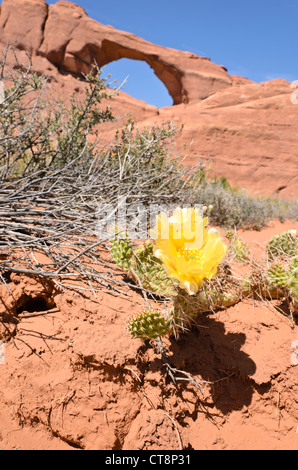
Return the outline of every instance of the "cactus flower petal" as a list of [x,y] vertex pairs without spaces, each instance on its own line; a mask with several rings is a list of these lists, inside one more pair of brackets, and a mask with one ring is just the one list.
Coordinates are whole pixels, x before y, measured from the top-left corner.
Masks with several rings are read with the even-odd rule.
[[200,215],[197,209],[192,208],[184,209],[177,208],[174,212],[172,217],[167,218],[166,214],[162,213],[157,216],[157,222],[155,227],[150,234],[155,240],[155,248],[154,255],[162,261],[169,277],[172,277],[178,280],[181,288],[185,289],[190,295],[196,294],[204,279],[211,279],[216,274],[218,265],[224,257],[227,251],[227,246],[224,244],[218,231],[214,229],[207,230],[208,218]]

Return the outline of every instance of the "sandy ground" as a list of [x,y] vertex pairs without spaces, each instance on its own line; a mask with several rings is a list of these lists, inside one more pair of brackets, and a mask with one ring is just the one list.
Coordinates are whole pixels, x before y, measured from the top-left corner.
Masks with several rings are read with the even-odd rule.
[[[195,327],[177,341],[172,338],[164,341],[171,365],[186,371],[199,380],[211,382],[203,385],[205,395],[195,390],[191,384],[182,383],[176,388],[166,375],[160,356],[154,348],[128,336],[126,326],[128,319],[144,307],[144,301],[139,292],[130,289],[127,296],[100,293],[97,298],[75,292],[57,293],[50,286],[39,281],[15,274],[10,277],[9,292],[5,286],[0,286],[0,338],[4,344],[5,359],[0,368],[0,449],[17,449],[38,450],[55,449],[172,450],[189,449],[298,449],[298,397],[297,368],[292,359],[294,341],[298,341],[298,326],[288,316],[277,309],[276,303],[247,300],[220,312],[200,316]],[[298,224],[273,222],[261,232],[242,232],[241,236],[248,242],[255,256],[259,256],[270,237],[289,228],[298,228]],[[10,311],[14,308],[14,315],[7,315],[8,304]]]

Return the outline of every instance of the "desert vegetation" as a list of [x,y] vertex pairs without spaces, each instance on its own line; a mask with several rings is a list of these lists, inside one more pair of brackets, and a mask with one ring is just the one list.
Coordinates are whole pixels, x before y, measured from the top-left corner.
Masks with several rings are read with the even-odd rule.
[[[96,295],[102,293],[125,297],[127,288],[137,292],[144,304],[125,326],[131,341],[138,340],[156,347],[169,377],[176,386],[179,381],[189,383],[204,394],[204,383],[189,373],[170,364],[163,341],[166,336],[175,341],[188,334],[200,315],[224,310],[243,301],[275,302],[280,315],[284,315],[292,327],[297,323],[298,301],[298,237],[294,230],[284,231],[267,241],[266,248],[258,259],[253,256],[247,244],[238,233],[242,229],[262,230],[270,220],[298,219],[298,202],[263,197],[256,199],[240,188],[233,188],[224,177],[210,178],[205,167],[199,163],[194,169],[183,166],[183,154],[174,154],[174,145],[177,128],[171,121],[163,126],[138,129],[133,120],[117,131],[112,143],[108,145],[102,141],[101,124],[115,120],[110,107],[103,104],[113,100],[116,91],[110,89],[96,66],[80,79],[85,85],[85,96],[73,94],[67,102],[53,99],[49,94],[46,77],[38,74],[17,61],[13,68],[7,65],[7,55],[14,53],[8,48],[3,58],[0,73],[0,283],[11,294],[11,278],[20,275],[42,285],[42,295],[47,299],[54,291]],[[192,206],[202,206],[202,213],[196,220],[204,232],[203,243],[187,253],[184,248],[183,230],[177,247],[171,236],[166,246],[156,232],[150,240],[140,239],[135,242],[120,226],[107,233],[101,231],[99,224],[103,208],[119,209],[119,203],[124,197],[126,204],[138,207],[138,217],[148,216],[151,206],[180,208],[187,206],[187,217],[192,221]],[[0,339],[10,340],[15,333],[6,326],[22,309],[16,304],[15,312],[7,310],[0,320],[5,325],[0,331]],[[45,302],[45,307],[52,307],[52,303]]]
[[[253,198],[240,189],[231,187],[225,178],[209,178],[203,164],[187,170],[183,165],[183,155],[173,155],[171,144],[175,138],[176,127],[171,122],[163,127],[137,129],[133,121],[129,120],[124,128],[116,132],[114,142],[108,147],[103,146],[100,133],[100,124],[114,119],[110,108],[101,106],[102,100],[113,99],[114,92],[107,88],[107,80],[101,78],[101,72],[95,65],[89,75],[82,76],[85,86],[85,97],[79,98],[73,93],[67,105],[62,101],[52,101],[47,91],[47,78],[39,75],[16,61],[15,68],[9,68],[6,63],[7,55],[14,53],[8,48],[2,61],[0,72],[1,85],[0,146],[0,187],[1,278],[4,283],[10,272],[16,272],[52,278],[59,289],[74,283],[69,281],[86,280],[91,290],[111,286],[117,291],[121,288],[121,283],[103,273],[103,268],[109,262],[100,250],[109,247],[109,237],[103,240],[98,232],[99,209],[103,204],[116,208],[120,197],[125,197],[127,203],[139,203],[146,212],[151,204],[179,206],[197,204],[212,206],[209,222],[226,230],[245,228],[261,229],[271,219],[298,218],[298,203],[267,198]],[[39,262],[37,254],[45,255],[46,263]],[[236,241],[232,236],[231,247],[235,246]],[[117,248],[114,241],[114,253]]]

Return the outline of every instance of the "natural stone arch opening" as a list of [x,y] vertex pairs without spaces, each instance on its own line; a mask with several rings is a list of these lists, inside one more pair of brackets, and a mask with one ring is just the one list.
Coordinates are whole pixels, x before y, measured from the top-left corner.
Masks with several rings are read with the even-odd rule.
[[117,30],[111,26],[104,25],[88,17],[84,9],[68,1],[60,1],[53,5],[49,5],[43,0],[6,0],[1,4],[0,15],[0,42],[5,44],[10,43],[18,49],[32,51],[34,56],[42,56],[61,70],[70,72],[77,77],[89,72],[92,65],[95,61],[100,68],[116,60],[123,58],[145,61],[154,71],[156,75],[164,84],[173,100],[173,105],[193,103],[205,99],[220,89],[232,86],[233,81],[227,73],[226,69],[211,62],[208,58],[200,57],[190,52],[167,48],[153,44],[127,32]]
[[103,67],[103,77],[106,78],[110,75],[108,82],[115,80],[117,82],[110,85],[119,86],[126,78],[127,80],[121,88],[121,91],[127,93],[134,98],[145,101],[147,104],[156,106],[160,108],[174,105],[173,104],[173,100],[169,93],[167,88],[156,75],[152,69],[148,65],[145,61],[135,60],[124,58],[120,59],[109,63]]
[[140,50],[127,48],[120,45],[109,40],[103,40],[99,50],[91,50],[94,48],[89,43],[78,55],[84,58],[85,61],[91,63],[95,59],[100,68],[120,59],[129,59],[146,62],[158,78],[165,86],[173,100],[174,105],[184,102],[188,102],[187,94],[182,84],[182,74],[174,65],[164,62],[157,54],[145,52]]

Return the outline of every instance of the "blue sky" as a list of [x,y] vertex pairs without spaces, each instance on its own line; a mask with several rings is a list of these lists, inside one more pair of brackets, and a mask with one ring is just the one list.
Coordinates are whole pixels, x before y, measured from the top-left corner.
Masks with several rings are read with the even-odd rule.
[[[144,39],[161,46],[190,51],[199,55],[208,57],[217,64],[227,66],[229,74],[237,74],[258,82],[278,78],[284,78],[289,81],[298,80],[298,0],[188,0],[152,0],[148,1],[132,0],[106,2],[98,0],[77,0],[76,3],[84,8],[90,17],[104,24],[108,24],[118,29],[133,33]],[[105,66],[104,76],[111,72],[111,78],[121,82],[128,76],[128,80],[123,90],[137,98],[159,107],[171,105],[172,100],[162,82],[160,82],[146,63],[124,59]],[[56,0],[47,3],[57,3]]]

